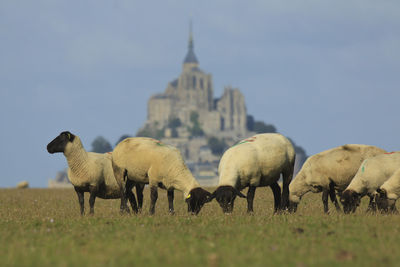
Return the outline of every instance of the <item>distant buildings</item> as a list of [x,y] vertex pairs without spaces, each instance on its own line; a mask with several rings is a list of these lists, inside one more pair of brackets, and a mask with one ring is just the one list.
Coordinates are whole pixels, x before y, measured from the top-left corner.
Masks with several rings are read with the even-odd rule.
[[[194,52],[194,45],[192,31],[190,30],[188,46],[188,50],[183,62],[182,71],[179,77],[168,83],[164,92],[152,96],[148,101],[147,120],[142,128],[138,131],[137,136],[147,136],[159,139],[166,143],[179,148],[188,166],[199,181],[204,186],[213,186],[217,184],[217,167],[223,151],[240,140],[256,133],[248,130],[248,119],[244,96],[238,88],[225,87],[223,94],[220,98],[214,98],[214,91],[212,79],[212,75],[200,69],[198,60]],[[57,179],[49,181],[49,187],[61,187],[67,179],[59,172]],[[297,146],[300,152],[297,156],[296,168],[295,173],[299,169],[306,158],[304,150]],[[216,144],[223,147],[215,149]]]
[[[200,69],[198,60],[194,52],[194,45],[192,32],[190,30],[188,46],[188,50],[183,62],[182,71],[179,77],[168,83],[164,92],[152,96],[148,102],[148,109],[147,120],[144,126],[138,131],[137,136],[147,136],[159,139],[180,149],[190,169],[202,184],[213,185],[217,184],[217,168],[221,154],[213,153],[208,140],[213,137],[226,144],[226,148],[234,144],[240,140],[256,133],[248,130],[247,123],[247,113],[244,96],[237,88],[226,87],[221,98],[214,98],[214,91],[212,79],[212,75]],[[300,160],[296,166],[301,166],[306,155],[298,155]]]

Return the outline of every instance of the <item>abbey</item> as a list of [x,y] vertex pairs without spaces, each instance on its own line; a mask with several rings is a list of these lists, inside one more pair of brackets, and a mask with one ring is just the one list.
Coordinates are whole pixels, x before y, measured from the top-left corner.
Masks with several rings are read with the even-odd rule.
[[[145,127],[155,128],[165,131],[166,138],[171,134],[168,128],[171,121],[178,118],[182,126],[191,126],[195,116],[202,131],[209,136],[226,136],[240,138],[246,136],[247,132],[246,123],[246,109],[244,97],[239,90],[230,87],[226,87],[222,96],[218,99],[214,99],[212,76],[199,68],[199,62],[194,52],[193,34],[190,30],[188,49],[187,55],[184,59],[182,72],[178,78],[168,83],[167,87],[164,93],[153,95],[148,102],[148,115]],[[182,137],[193,135],[187,131],[187,127],[180,127],[175,137]]]

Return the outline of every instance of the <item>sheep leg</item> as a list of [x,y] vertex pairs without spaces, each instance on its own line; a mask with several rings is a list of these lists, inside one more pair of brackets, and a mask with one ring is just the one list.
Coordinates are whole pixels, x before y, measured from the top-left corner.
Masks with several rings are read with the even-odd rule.
[[370,201],[367,209],[367,212],[376,212],[376,207],[375,196],[373,195],[368,196],[370,197]]
[[174,198],[174,190],[172,189],[173,190],[168,190],[167,192],[169,207],[169,212],[172,216],[175,213],[174,210],[173,202]]
[[113,161],[112,164],[114,175],[115,178],[120,189],[121,202],[120,207],[120,213],[127,212],[129,213],[129,209],[127,205],[127,199],[125,190],[127,177],[127,172],[122,170],[122,169],[115,165]]
[[126,191],[125,193],[127,197],[128,198],[132,208],[133,212],[136,213],[138,212],[138,208],[136,200],[134,195],[132,191],[132,190],[135,185],[136,184],[132,181],[128,179],[126,183]]
[[396,207],[395,203],[389,207],[390,212],[394,214],[398,214],[398,211]]
[[283,173],[282,193],[282,198],[281,209],[288,209],[289,207],[289,185],[292,179],[293,175],[293,170],[294,166],[292,166],[288,173]]
[[254,186],[249,186],[248,192],[247,195],[247,201],[248,207],[247,212],[249,213],[253,213],[253,202],[255,194],[256,187]]
[[146,185],[137,183],[136,186],[137,199],[138,203],[138,207],[139,213],[142,209],[143,203],[143,191],[145,186]]
[[90,210],[90,214],[94,214],[94,207],[96,196],[98,191],[98,187],[96,186],[91,186],[89,187],[90,195],[89,200]]
[[157,186],[151,186],[150,189],[150,198],[151,200],[149,213],[151,214],[149,215],[153,215],[155,212],[155,206],[158,196],[158,190]]
[[340,212],[341,210],[341,209],[338,203],[336,195],[334,186],[336,185],[332,182],[330,182],[329,187],[329,195],[332,203],[334,203],[336,210]]
[[84,192],[78,188],[76,187],[74,187],[74,188],[76,192],[78,197],[78,201],[80,205],[80,211],[81,215],[84,215]]
[[281,210],[281,189],[277,182],[276,182],[270,185],[271,190],[272,189],[274,196],[274,213],[276,213]]
[[329,213],[328,200],[328,190],[324,189],[322,195],[322,200],[324,208],[324,213],[328,214]]

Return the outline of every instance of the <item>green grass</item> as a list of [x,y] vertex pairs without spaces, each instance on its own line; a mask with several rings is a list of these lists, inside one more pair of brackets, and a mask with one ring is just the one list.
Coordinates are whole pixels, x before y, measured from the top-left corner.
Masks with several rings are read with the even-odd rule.
[[[333,210],[330,215],[323,214],[320,194],[307,194],[300,204],[296,214],[273,215],[273,197],[269,188],[257,189],[254,206],[255,212],[252,216],[246,214],[246,199],[236,199],[234,214],[224,215],[215,201],[206,205],[197,217],[186,214],[186,206],[180,193],[175,194],[176,216],[170,216],[167,211],[166,191],[160,189],[155,216],[148,216],[149,193],[146,187],[144,209],[141,215],[119,215],[119,200],[96,200],[95,215],[80,217],[76,194],[72,189],[4,189],[0,190],[0,266],[189,266],[289,266],[398,266],[400,261],[400,215],[365,214],[367,199],[363,199],[362,206],[355,214],[345,216]],[[84,201],[87,207],[87,195]]]

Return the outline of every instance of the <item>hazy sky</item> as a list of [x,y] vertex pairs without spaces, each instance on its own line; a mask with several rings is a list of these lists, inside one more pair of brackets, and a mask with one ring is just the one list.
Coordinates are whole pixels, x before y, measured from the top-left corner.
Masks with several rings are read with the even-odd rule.
[[147,114],[147,101],[152,94],[163,92],[168,83],[180,75],[183,60],[187,50],[189,20],[192,15],[195,50],[201,69],[213,75],[215,97],[220,97],[224,86],[229,85],[240,88],[245,97],[248,112],[257,119],[274,124],[280,132],[290,137],[311,155],[332,147],[348,143],[374,144],[390,151],[400,150],[400,0],[320,1],[230,1],[224,0],[202,1],[150,1],[116,0],[112,1],[2,0],[0,4],[0,80],[1,166],[0,187],[15,186],[18,181],[28,180],[33,187],[47,186],[48,179],[54,177],[57,171],[67,166],[63,154],[49,155],[45,146],[62,131],[68,130],[80,136],[88,151],[95,137],[102,135],[114,145],[122,134],[135,134],[145,121]]

